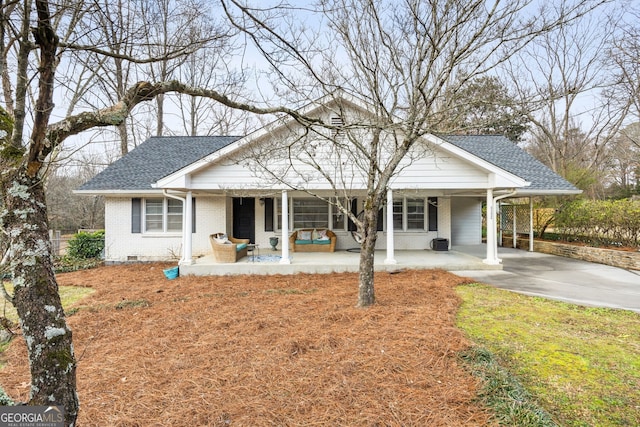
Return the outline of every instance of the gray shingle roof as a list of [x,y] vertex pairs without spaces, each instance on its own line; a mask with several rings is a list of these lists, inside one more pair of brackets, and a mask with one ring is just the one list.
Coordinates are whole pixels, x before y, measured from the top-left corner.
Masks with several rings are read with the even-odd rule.
[[525,191],[545,191],[572,192],[579,191],[576,187],[554,172],[541,162],[503,136],[495,135],[466,135],[462,136],[444,135],[437,135],[442,139],[515,175],[531,183],[530,187],[526,187]]
[[101,190],[152,190],[151,184],[168,175],[226,146],[240,138],[236,136],[198,136],[194,137],[178,136],[168,136],[166,137],[151,137],[126,155],[115,162],[93,178],[81,186],[78,190],[82,191]]
[[[79,188],[80,191],[120,191],[124,190],[135,191],[152,190],[152,184],[160,179],[238,140],[239,136],[170,136],[168,137],[152,137],[97,175]],[[439,135],[440,138],[531,183],[524,191],[576,192],[576,188],[543,164],[510,141],[506,137],[494,135],[477,135],[461,136]]]

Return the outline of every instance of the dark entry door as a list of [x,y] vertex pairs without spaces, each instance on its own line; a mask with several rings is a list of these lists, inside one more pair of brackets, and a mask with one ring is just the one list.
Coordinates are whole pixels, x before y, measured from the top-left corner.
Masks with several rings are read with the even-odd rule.
[[255,198],[233,198],[233,237],[238,238],[246,238],[250,239],[251,243],[255,243]]

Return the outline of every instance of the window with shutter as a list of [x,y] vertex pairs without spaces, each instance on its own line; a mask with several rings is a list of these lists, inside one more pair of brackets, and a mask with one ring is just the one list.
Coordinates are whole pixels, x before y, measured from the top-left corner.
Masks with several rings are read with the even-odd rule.
[[438,197],[428,197],[428,231],[438,231]]
[[[170,198],[132,198],[131,211],[131,233],[181,233],[183,228],[183,204],[181,200]],[[195,211],[196,207],[195,203],[196,199],[192,197],[192,233],[196,232],[196,216]]]

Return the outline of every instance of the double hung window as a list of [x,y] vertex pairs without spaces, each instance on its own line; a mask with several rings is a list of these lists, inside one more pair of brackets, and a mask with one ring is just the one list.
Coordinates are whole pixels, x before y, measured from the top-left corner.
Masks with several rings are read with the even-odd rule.
[[425,229],[425,200],[421,198],[405,198],[401,199],[397,199],[393,201],[393,218],[394,230],[398,231],[423,230]]
[[424,208],[424,199],[406,199],[407,230],[424,230],[425,221]]
[[322,200],[314,198],[298,198],[293,200],[292,206],[293,210],[293,226],[295,229],[304,228],[328,228],[329,220],[329,207],[328,203]]
[[[347,226],[347,216],[341,213],[338,208],[320,199],[308,197],[304,198],[292,198],[289,204],[290,227],[294,229],[309,228],[331,228],[335,230],[352,229]],[[403,198],[394,200],[392,210],[394,231],[437,231],[437,198]],[[271,209],[275,209],[277,217],[277,229],[282,230],[282,201],[277,199]],[[379,213],[377,230],[382,231],[387,213],[386,209],[382,207]],[[356,206],[354,214],[357,214],[357,204]]]
[[145,232],[178,232],[182,231],[183,212],[182,202],[180,200],[168,198],[150,198],[144,200],[144,218]]
[[403,225],[403,221],[404,203],[403,199],[393,200],[393,224],[394,230],[400,231],[404,229]]
[[[329,228],[338,229],[344,229],[344,216],[339,214],[338,210],[327,202],[320,199],[307,197],[305,198],[292,198],[289,204],[289,210],[290,226],[294,229],[308,228],[325,229]],[[275,205],[277,217],[277,229],[282,230],[282,199],[277,199]]]

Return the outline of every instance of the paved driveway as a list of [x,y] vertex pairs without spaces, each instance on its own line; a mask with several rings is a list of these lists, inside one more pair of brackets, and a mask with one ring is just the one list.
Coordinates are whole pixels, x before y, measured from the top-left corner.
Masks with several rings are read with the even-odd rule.
[[[458,275],[473,278],[483,283],[529,295],[534,295],[584,305],[625,309],[640,312],[640,271],[629,270],[557,256],[508,248],[498,248],[499,256],[503,261],[504,270],[462,271],[453,271]],[[484,257],[480,252],[473,255]],[[459,250],[467,252],[464,247]]]

